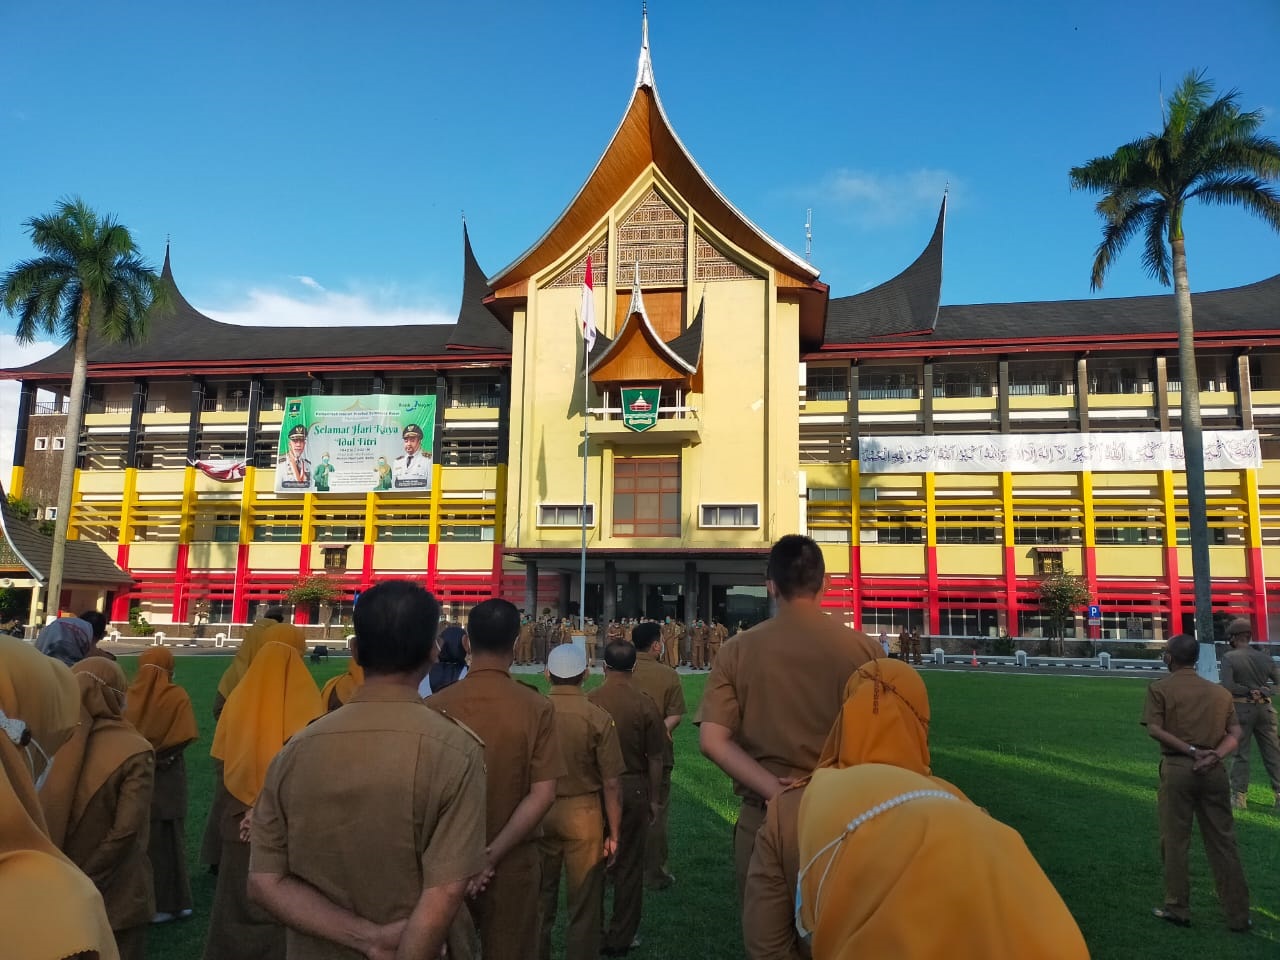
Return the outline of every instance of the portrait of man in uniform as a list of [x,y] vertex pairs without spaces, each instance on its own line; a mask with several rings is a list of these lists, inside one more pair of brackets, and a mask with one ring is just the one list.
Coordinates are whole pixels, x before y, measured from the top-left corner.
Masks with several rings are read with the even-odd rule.
[[306,447],[308,432],[306,425],[297,424],[288,432],[288,443],[285,455],[279,458],[277,469],[277,488],[283,490],[308,490],[312,488],[313,472],[311,463],[306,456]]
[[392,466],[393,486],[398,489],[430,489],[432,470],[431,453],[422,451],[423,430],[418,424],[408,424],[402,431],[404,454],[396,458]]

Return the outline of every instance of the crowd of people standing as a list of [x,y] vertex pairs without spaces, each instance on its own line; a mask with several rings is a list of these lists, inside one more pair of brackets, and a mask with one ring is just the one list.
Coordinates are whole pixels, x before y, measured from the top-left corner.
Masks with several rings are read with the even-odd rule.
[[[599,650],[548,618],[536,622],[503,599],[482,601],[463,624],[440,623],[439,603],[413,582],[387,581],[367,590],[356,610],[353,655],[346,671],[318,689],[304,661],[304,635],[275,609],[251,626],[217,687],[212,748],[217,784],[200,857],[217,874],[204,960],[425,957],[551,960],[551,934],[565,889],[567,960],[626,955],[637,947],[646,893],[675,883],[667,861],[675,731],[688,712],[674,663],[711,669],[696,717],[700,751],[731,779],[740,805],[724,850],[735,874],[745,948],[751,960],[798,960],[870,956],[990,958],[1089,956],[1074,919],[1018,834],[971,802],[961,787],[933,776],[929,750],[930,704],[922,677],[909,663],[824,613],[825,574],[820,548],[806,537],[783,537],[770,552],[767,577],[777,614],[728,642],[719,623],[643,620],[609,623]],[[16,960],[74,957],[143,960],[148,927],[192,915],[192,894],[184,856],[187,791],[184,752],[199,736],[190,698],[174,680],[174,656],[161,646],[143,652],[133,684],[96,644],[101,634],[88,616],[53,621],[32,646],[0,636],[0,827],[0,915]],[[1195,676],[1196,641],[1174,636],[1166,647],[1169,676],[1151,685],[1141,720],[1162,751],[1159,809],[1167,895],[1153,916],[1181,927],[1190,923],[1187,855],[1193,815],[1198,817],[1230,929],[1250,929],[1248,891],[1235,846],[1230,806],[1247,786],[1247,759],[1228,777],[1223,759],[1253,735],[1275,786],[1275,662],[1249,648],[1249,623],[1238,621],[1220,686]],[[512,663],[542,654],[550,695],[512,676]],[[953,880],[961,874],[982,885],[982,898],[958,897]],[[583,685],[598,657],[605,682],[588,693]],[[908,903],[928,900],[931,921],[917,923]]]

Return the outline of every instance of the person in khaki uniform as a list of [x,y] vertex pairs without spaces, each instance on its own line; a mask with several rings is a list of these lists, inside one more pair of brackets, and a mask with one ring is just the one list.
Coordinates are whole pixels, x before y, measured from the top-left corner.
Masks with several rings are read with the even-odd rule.
[[599,630],[598,626],[595,621],[588,618],[585,622],[583,629],[584,640],[588,664],[588,668],[594,666],[598,652]]
[[427,707],[416,691],[431,664],[439,605],[429,593],[409,581],[384,581],[363,594],[354,615],[355,656],[365,671],[365,682],[348,703],[298,732],[272,760],[253,814],[248,895],[287,926],[287,960],[350,960],[357,957],[437,957],[463,898],[469,879],[485,870],[485,777],[483,747],[472,733]]
[[556,780],[565,774],[565,765],[554,730],[554,713],[550,700],[510,675],[513,641],[529,624],[521,626],[516,608],[502,599],[489,599],[472,609],[467,627],[472,649],[472,668],[465,678],[427,700],[428,706],[463,723],[483,740],[486,766],[486,868],[471,884],[469,907],[478,928],[484,960],[523,960],[538,940],[540,919],[541,860],[536,841],[538,826],[556,799]]
[[707,658],[704,669],[712,669],[723,644],[728,638],[728,629],[718,621],[713,620],[711,626],[707,643]]
[[[517,664],[524,665],[532,663],[533,659],[533,645],[534,625],[530,617],[522,614],[515,650],[514,659]],[[473,644],[473,657],[474,655],[474,642]]]
[[707,645],[709,629],[703,620],[699,619],[694,622],[689,632],[690,640],[690,662],[692,669],[701,670],[705,668],[707,657]]
[[661,650],[655,651],[653,646],[660,641],[659,624],[646,622],[636,626],[632,636],[638,654],[633,678],[636,686],[654,702],[663,718],[667,734],[664,749],[662,779],[655,799],[658,805],[657,816],[649,831],[645,857],[645,884],[651,889],[661,890],[670,887],[676,879],[667,870],[669,838],[669,802],[674,759],[672,735],[687,711],[682,685],[677,673],[661,661]]
[[1277,735],[1277,717],[1271,701],[1280,681],[1280,668],[1268,653],[1250,647],[1253,627],[1247,619],[1237,619],[1228,626],[1227,633],[1231,649],[1222,657],[1220,675],[1221,685],[1232,695],[1236,717],[1241,729],[1238,748],[1230,770],[1233,808],[1246,809],[1250,770],[1250,740],[1256,736],[1264,767],[1271,782],[1274,806],[1280,807],[1280,739]]
[[674,669],[679,667],[680,663],[679,639],[680,631],[676,624],[671,618],[667,618],[662,627],[663,654],[665,663]]
[[[587,673],[586,657],[576,645],[564,644],[552,651],[547,666],[556,735],[568,772],[557,781],[557,799],[542,822],[543,833],[538,843],[542,861],[541,895],[542,923],[538,948],[539,960],[550,960],[552,929],[555,923],[562,870],[567,876],[568,925],[565,960],[597,960],[600,951],[603,916],[603,882],[606,865],[613,865],[618,849],[621,820],[620,775],[626,770],[613,720],[608,713],[591,703],[581,688]],[[606,818],[600,815],[602,795]]]
[[637,660],[636,647],[621,640],[607,645],[605,652],[605,683],[588,695],[590,701],[608,712],[613,719],[625,765],[621,780],[622,802],[621,833],[617,858],[611,870],[614,889],[613,912],[604,934],[603,955],[622,956],[634,945],[642,914],[646,842],[650,824],[657,818],[659,793],[668,738],[665,723],[655,703],[635,685],[633,675]]
[[825,614],[820,605],[828,584],[821,549],[808,537],[788,534],[772,546],[766,568],[767,587],[777,604],[777,616],[737,635],[724,646],[709,677],[697,718],[702,752],[733,779],[741,804],[734,834],[734,863],[740,901],[758,827],[764,820],[766,804],[786,786],[813,770],[829,731],[843,703],[845,683],[861,664],[884,656],[879,644],[862,632],[852,630]]
[[51,839],[100,891],[121,960],[144,960],[146,932],[155,912],[152,870],[148,854],[151,805],[155,779],[155,758],[152,745],[123,718],[127,686],[123,671],[116,662],[91,656],[72,667],[81,697],[80,723],[70,741],[59,750],[40,796]]
[[1158,806],[1165,892],[1164,905],[1151,911],[1156,918],[1181,926],[1190,926],[1190,889],[1188,859],[1193,815],[1199,822],[1206,853],[1230,929],[1243,932],[1250,928],[1248,888],[1238,854],[1230,803],[1230,785],[1222,760],[1236,748],[1240,732],[1228,691],[1196,674],[1199,647],[1194,637],[1182,633],[1167,640],[1164,660],[1171,674],[1149,685],[1141,719],[1149,735],[1160,744],[1162,754]]

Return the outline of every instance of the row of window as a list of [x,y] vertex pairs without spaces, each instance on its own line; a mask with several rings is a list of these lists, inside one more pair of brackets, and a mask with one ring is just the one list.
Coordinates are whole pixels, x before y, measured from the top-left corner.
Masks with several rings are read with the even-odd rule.
[[33,444],[33,450],[38,451],[52,450],[57,451],[65,450],[65,436],[56,436],[50,437],[44,436],[34,437]]

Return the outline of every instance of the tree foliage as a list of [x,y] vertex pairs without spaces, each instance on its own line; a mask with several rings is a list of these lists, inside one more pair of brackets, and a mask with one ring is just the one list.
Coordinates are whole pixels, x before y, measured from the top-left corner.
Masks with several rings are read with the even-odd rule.
[[1066,625],[1072,621],[1078,612],[1089,604],[1091,597],[1087,583],[1081,577],[1063,573],[1049,575],[1043,578],[1039,586],[1039,604],[1042,613],[1049,619],[1053,638],[1062,639]]
[[322,574],[299,577],[285,594],[285,598],[288,602],[296,605],[309,604],[332,604],[340,597],[341,592],[336,582],[331,578]]

